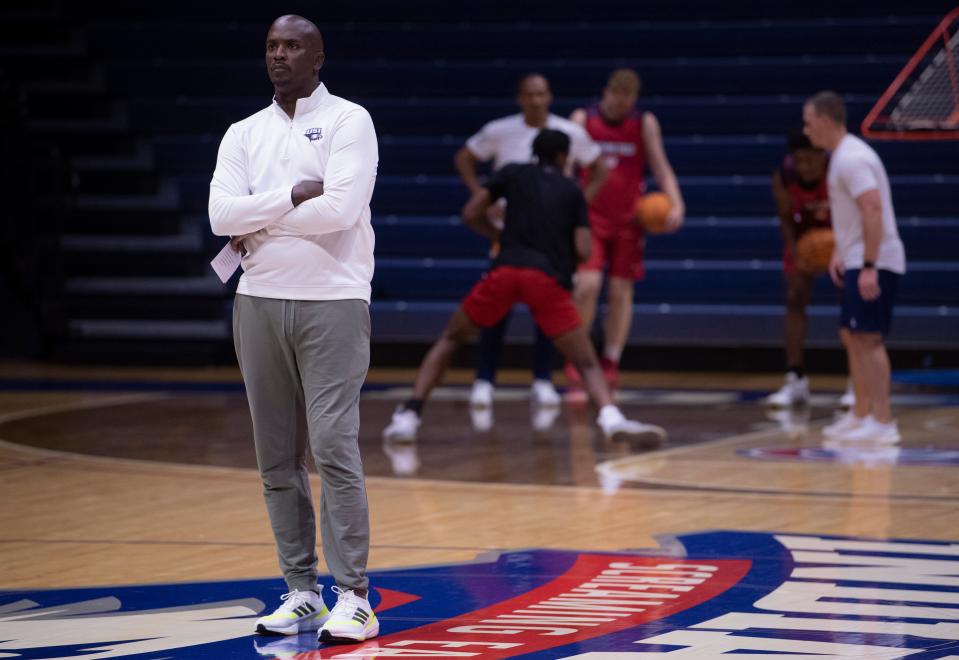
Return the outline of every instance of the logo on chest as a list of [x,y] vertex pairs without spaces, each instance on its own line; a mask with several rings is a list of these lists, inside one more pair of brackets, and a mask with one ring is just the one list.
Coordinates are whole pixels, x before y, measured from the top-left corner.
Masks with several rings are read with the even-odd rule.
[[313,142],[318,141],[323,137],[322,128],[316,127],[318,128],[309,128],[305,131],[304,135],[309,141]]

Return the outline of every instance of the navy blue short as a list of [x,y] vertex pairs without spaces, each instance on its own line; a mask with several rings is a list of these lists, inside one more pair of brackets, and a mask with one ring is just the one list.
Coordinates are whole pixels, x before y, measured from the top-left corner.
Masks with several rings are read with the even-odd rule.
[[887,270],[878,269],[878,279],[881,292],[877,299],[869,301],[864,300],[859,292],[858,281],[860,269],[847,269],[844,275],[844,286],[842,290],[841,315],[840,325],[853,332],[889,334],[891,325],[893,308],[901,275]]

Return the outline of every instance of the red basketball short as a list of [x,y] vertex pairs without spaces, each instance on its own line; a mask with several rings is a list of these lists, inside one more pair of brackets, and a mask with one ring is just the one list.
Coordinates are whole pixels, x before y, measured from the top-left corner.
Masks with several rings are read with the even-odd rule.
[[515,304],[521,302],[527,305],[537,326],[550,338],[554,338],[581,326],[581,321],[569,292],[553,278],[538,269],[507,266],[498,266],[486,274],[472,289],[462,302],[462,308],[471,321],[481,327],[492,327],[502,320]]
[[607,267],[610,276],[637,281],[642,280],[645,275],[643,256],[644,235],[640,227],[630,220],[614,223],[591,212],[589,215],[592,238],[590,258],[579,266],[579,270],[603,271]]

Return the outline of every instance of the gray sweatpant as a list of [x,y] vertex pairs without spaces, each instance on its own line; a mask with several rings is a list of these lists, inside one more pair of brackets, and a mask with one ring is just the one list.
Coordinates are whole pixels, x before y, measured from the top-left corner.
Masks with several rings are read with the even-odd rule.
[[357,440],[359,425],[359,394],[369,366],[370,317],[365,300],[311,301],[284,300],[236,295],[233,318],[234,342],[248,397],[253,424],[256,455],[281,568],[289,589],[315,589],[317,575],[316,528],[307,467],[308,446],[321,477],[320,520],[324,558],[338,586],[345,589],[368,589],[366,570],[369,547],[369,517],[364,475]]

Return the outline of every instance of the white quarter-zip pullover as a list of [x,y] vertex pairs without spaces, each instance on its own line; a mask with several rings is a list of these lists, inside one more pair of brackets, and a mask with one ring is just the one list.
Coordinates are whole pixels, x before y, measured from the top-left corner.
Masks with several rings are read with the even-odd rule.
[[[293,119],[276,103],[229,127],[220,145],[216,167],[210,186],[209,215],[214,235],[235,236],[253,233],[244,243],[248,253],[242,259],[243,273],[236,293],[259,297],[300,300],[370,299],[374,242],[369,204],[374,186],[378,161],[377,139],[371,118],[363,107],[330,94],[322,82],[310,96],[297,101]],[[303,181],[323,181],[324,193],[294,208],[291,196],[293,186]]]

